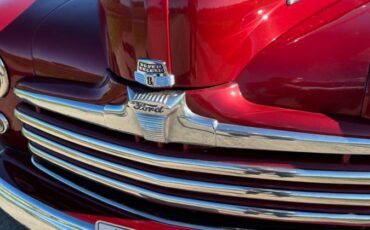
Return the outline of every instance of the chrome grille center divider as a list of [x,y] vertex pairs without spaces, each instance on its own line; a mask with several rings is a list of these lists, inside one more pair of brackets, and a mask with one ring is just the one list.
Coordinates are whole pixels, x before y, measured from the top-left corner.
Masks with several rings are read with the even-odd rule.
[[370,155],[370,139],[327,135],[269,129],[220,123],[217,120],[200,116],[192,112],[187,106],[184,92],[179,91],[145,92],[128,86],[129,103],[121,105],[96,105],[27,91],[20,89],[15,89],[15,94],[22,100],[44,109],[110,129],[143,137],[147,140],[164,143],[179,143],[201,145],[216,147],[241,148],[264,150],[321,153]]
[[143,92],[132,88],[128,88],[129,103],[122,105],[98,105],[74,101],[66,99],[34,93],[22,90],[16,89],[15,94],[21,99],[36,106],[67,116],[114,130],[143,137],[148,140],[158,142],[167,143],[174,142],[178,143],[197,144],[216,146],[215,135],[215,120],[201,117],[191,112],[186,106],[183,92],[173,91],[166,91],[161,93],[149,92]]

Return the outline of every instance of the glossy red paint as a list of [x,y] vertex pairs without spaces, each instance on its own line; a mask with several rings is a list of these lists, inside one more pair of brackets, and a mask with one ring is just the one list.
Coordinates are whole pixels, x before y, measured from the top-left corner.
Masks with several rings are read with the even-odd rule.
[[33,48],[32,53],[34,61],[35,74],[39,76],[46,76],[55,78],[72,80],[78,82],[96,83],[102,81],[107,71],[108,65],[100,29],[99,5],[98,1],[66,1],[46,17],[43,20],[38,26],[34,33],[33,40]]
[[163,60],[169,62],[176,79],[176,87],[200,87],[216,85],[229,82],[236,78],[250,60],[261,50],[278,37],[311,15],[337,1],[333,0],[324,0],[313,3],[309,1],[302,1],[298,4],[288,7],[285,1],[277,0],[264,1],[260,2],[234,0],[230,1],[210,0],[201,1],[191,0],[178,0],[174,1],[156,0],[138,1],[128,1],[122,2],[110,0],[101,0],[104,9],[106,30],[108,34],[107,44],[110,48],[110,63],[114,72],[124,78],[132,80],[137,58],[147,58]]
[[369,1],[342,1],[306,20],[298,26],[274,41],[251,61],[237,79],[242,93],[248,100],[261,104],[312,111],[328,114],[339,114],[355,116],[360,116],[365,85],[367,80],[370,60],[370,32],[369,28],[370,14],[370,4],[363,4]]
[[2,0],[0,3],[0,9],[4,10],[1,10],[0,19],[0,32],[10,24],[20,15],[36,1],[34,0],[16,0],[18,1],[10,0]]
[[[284,1],[276,0],[259,2],[235,0],[231,1],[211,0],[200,1],[192,0],[163,1],[159,0],[151,0],[143,2],[119,2],[111,0],[101,0],[104,8],[110,54],[111,66],[114,72],[124,78],[132,80],[137,58],[148,58],[165,60],[169,63],[176,80],[176,87],[208,87],[237,80],[244,96],[257,103],[309,111],[356,116],[360,115],[364,90],[369,63],[368,50],[370,46],[369,32],[365,29],[368,18],[366,4],[369,0],[344,1],[328,0],[313,2],[305,0],[288,7]],[[342,31],[346,31],[346,35],[337,39],[332,38]],[[334,99],[340,95],[344,100],[339,105]],[[307,53],[306,58],[302,58],[302,53]]]
[[199,1],[191,0],[170,1],[170,12],[171,52],[173,57],[173,72],[176,77],[177,86],[186,87],[198,87],[222,84],[234,80],[255,55],[281,35],[311,15],[335,2],[335,0],[311,1],[302,1],[297,4],[288,7],[285,1],[278,0],[262,1],[248,1],[234,0],[230,1],[210,0]]
[[[203,116],[214,118],[221,122],[226,123],[268,128],[323,134],[363,137],[370,138],[370,125],[366,120],[359,118],[328,115],[324,114],[257,104],[246,99],[242,94],[237,83],[232,83],[225,85],[202,89],[188,90],[186,96],[187,102],[192,111]],[[25,79],[18,83],[17,87],[29,91],[85,102],[96,104],[110,104],[123,103],[127,102],[127,98],[126,85],[116,82],[113,75],[107,75],[107,78],[102,82],[98,84],[86,84],[47,78],[31,78]]]
[[[316,133],[370,138],[370,125],[368,121],[360,118],[362,102],[369,63],[369,31],[366,27],[369,21],[369,8],[365,0],[342,1],[334,0],[308,1],[301,0],[299,4],[287,7],[282,0],[257,1],[225,0],[149,0],[125,1],[101,0],[103,29],[99,26],[97,6],[76,0],[55,0],[51,1],[38,1],[15,14],[9,20],[0,18],[0,55],[6,63],[11,80],[12,89],[21,80],[18,86],[44,93],[97,104],[120,103],[126,100],[125,93],[126,83],[113,81],[114,76],[106,75],[108,64],[104,45],[110,46],[107,54],[110,66],[117,75],[132,81],[137,58],[145,57],[166,60],[176,76],[177,87],[187,88],[196,87],[208,87],[187,91],[187,102],[193,111],[201,115],[215,118],[222,122],[260,127]],[[20,181],[31,177],[33,195],[76,217],[93,223],[97,220],[106,220],[138,229],[173,228],[158,223],[121,214],[117,217],[84,210],[83,206],[89,204],[92,209],[97,204],[93,200],[85,204],[77,199],[83,195],[51,181],[30,165],[29,158],[10,159],[14,164],[25,163],[27,167],[19,166],[24,172],[19,173],[12,167],[13,176],[8,178]],[[18,102],[11,90],[5,99],[0,100],[0,108],[10,120],[12,131],[1,137],[5,144],[26,151],[25,141],[19,132],[21,126],[12,113]],[[367,92],[362,117],[369,118],[369,94]],[[19,4],[22,0],[15,1],[5,0],[0,3],[1,12],[6,8],[5,4]],[[106,44],[101,44],[101,35],[107,33]],[[66,190],[69,194],[57,192],[55,188]],[[50,184],[37,183],[40,177]],[[295,168],[296,164],[285,164],[284,167]],[[347,34],[339,39],[332,34]],[[68,201],[57,199],[62,194]],[[54,188],[54,197],[50,195],[50,188]],[[301,53],[311,54],[302,59]],[[67,204],[69,209],[58,206]]]
[[[0,56],[4,59],[6,64],[14,68],[14,70],[25,75],[33,75],[32,50],[32,38],[34,34],[34,31],[37,27],[42,19],[50,13],[54,9],[68,0],[55,0],[53,1],[37,1],[17,16],[16,20],[14,20],[3,29],[0,32]],[[7,5],[1,5],[4,3],[0,3],[0,12],[8,12]],[[14,4],[19,1],[11,1],[13,3]],[[5,1],[6,4],[10,1]]]
[[[109,103],[122,103],[125,99],[125,93],[124,86],[106,77],[103,73],[106,64],[105,59],[101,54],[104,47],[98,45],[100,40],[99,27],[90,25],[78,35],[77,27],[63,25],[65,14],[72,20],[77,20],[79,9],[75,6],[77,0],[65,5],[66,0],[46,6],[40,7],[36,4],[18,20],[20,24],[14,24],[1,33],[0,40],[2,55],[6,62],[13,80],[12,85],[24,76],[33,76],[33,68],[29,42],[19,38],[30,36],[14,33],[18,30],[32,35],[32,30],[23,29],[22,21],[29,21],[36,25],[43,15],[59,6],[60,7],[47,17],[37,30],[34,46],[35,65],[37,74],[53,78],[61,78],[57,88],[51,86],[53,82],[49,83],[40,79],[32,86],[32,90],[77,100],[100,104]],[[239,85],[233,85],[192,91],[188,91],[188,103],[194,111],[202,115],[216,118],[222,122],[271,128],[338,135],[370,137],[367,131],[369,126],[365,120],[341,117],[319,113],[305,112],[300,110],[279,108],[275,103],[271,106],[265,106],[255,102],[248,95],[248,82],[250,78],[240,75],[238,79]],[[118,25],[125,26],[128,22],[136,24],[126,33],[130,34],[134,27],[138,36],[144,32],[145,24],[148,16],[152,17],[151,21],[160,20],[156,23],[166,21],[160,11],[155,11],[163,2],[151,2],[148,9],[151,13],[142,10],[145,5],[137,1],[117,8],[117,3],[106,1],[104,7],[113,14],[104,18],[117,23],[121,18],[116,18],[118,14],[133,12],[137,15],[146,16],[139,20],[135,17]],[[355,1],[350,4],[346,3],[333,5],[327,12],[324,10],[316,16],[316,20],[311,19],[300,25],[303,29],[315,22],[317,29],[328,22],[342,22],[338,28],[345,27],[358,20],[363,23],[367,14],[358,12],[368,12],[366,7],[354,10],[348,20],[343,20],[348,16],[347,12],[354,8],[364,1]],[[6,107],[5,112],[9,118],[14,130],[20,130],[20,124],[14,117],[12,112],[18,100],[10,92],[7,98],[0,101],[0,105]],[[89,6],[84,7],[85,18],[96,22],[97,6]],[[275,43],[291,38],[295,34],[300,35],[307,30],[294,29],[279,39]],[[298,108],[303,110],[309,108],[313,102],[320,104],[328,101],[317,97]],[[125,53],[132,57],[124,60],[132,60],[132,71],[135,67],[136,51]],[[331,97],[332,103],[345,107],[346,103],[337,103],[336,96]],[[40,15],[40,19],[30,21],[29,17],[35,14]],[[246,67],[246,71],[261,58],[256,56],[256,60]],[[341,113],[338,107],[327,107],[335,112]],[[280,47],[271,45],[265,51],[274,50]],[[23,48],[17,53],[12,44]],[[348,78],[347,84],[337,83],[348,87],[352,78]],[[327,92],[332,87],[329,83],[323,91]],[[75,23],[80,28],[85,21]],[[131,37],[131,41],[146,43]],[[342,96],[346,94],[338,89],[337,93]],[[91,53],[87,52],[89,46],[94,48]],[[272,68],[276,64],[272,62],[267,63]],[[162,47],[156,52],[160,52],[167,49]],[[358,85],[356,89],[357,94],[361,90]],[[60,44],[65,44],[67,48],[61,48]],[[266,83],[266,87],[275,85]],[[332,27],[325,26],[325,31]],[[186,8],[177,5],[178,9]],[[87,10],[95,12],[88,14]],[[70,45],[75,48],[69,50]],[[260,65],[260,69],[267,69]],[[166,56],[165,52],[160,54]],[[186,27],[182,26],[185,32]],[[316,76],[313,74],[307,77]]]
[[370,138],[370,126],[369,122],[360,118],[352,118],[340,116],[335,116],[318,113],[276,107],[257,104],[247,100],[241,93],[239,86],[236,84],[231,84],[226,86],[220,86],[206,89],[187,91],[187,102],[192,111],[201,115],[217,119],[221,122],[251,126],[304,132],[337,135],[364,137]]
[[100,0],[104,11],[104,29],[107,33],[107,43],[109,55],[110,67],[117,75],[127,79],[133,80],[138,58],[149,58],[162,60],[171,63],[170,59],[168,35],[168,0],[162,0],[116,1],[112,0]]
[[[1,110],[9,120],[10,125],[13,130],[20,130],[21,124],[14,116],[14,109],[19,102],[15,96],[13,90],[18,81],[25,77],[30,77],[35,75],[34,62],[32,54],[32,43],[35,32],[42,20],[45,20],[47,15],[52,11],[62,5],[69,0],[54,0],[52,1],[36,1],[20,15],[10,24],[0,32],[0,56],[3,60],[7,68],[10,81],[10,90],[6,96],[6,97],[0,100],[0,106]],[[87,60],[79,62],[80,66],[77,68],[83,71],[74,71],[81,74],[74,74],[74,79],[78,79],[84,74],[90,76],[94,76],[94,71],[88,68],[97,63],[101,59],[105,60],[103,56],[95,56],[97,59],[90,64]],[[0,12],[6,12],[7,10],[6,5],[1,2],[0,5]],[[71,69],[67,62],[63,67],[61,71],[63,73]],[[46,74],[50,77],[58,76],[59,71],[55,71],[53,68],[54,72]],[[49,55],[48,67],[53,66],[53,56]],[[23,139],[20,133],[16,138]],[[55,54],[51,48],[49,54]],[[93,58],[91,54],[95,51],[89,52],[91,58]],[[58,58],[59,54],[54,56],[54,58]],[[76,48],[73,52],[79,51]],[[77,56],[80,54],[73,54],[73,55]],[[46,44],[41,44],[39,45],[43,46]],[[83,58],[87,58],[86,54]],[[106,65],[105,64],[104,70],[105,72]],[[89,64],[84,66],[87,62]],[[64,62],[65,58],[61,61]],[[95,49],[99,47],[94,47]]]

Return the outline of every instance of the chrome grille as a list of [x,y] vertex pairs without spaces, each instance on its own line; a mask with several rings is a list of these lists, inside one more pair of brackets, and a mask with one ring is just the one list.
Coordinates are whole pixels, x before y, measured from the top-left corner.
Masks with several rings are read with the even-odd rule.
[[[133,145],[113,142],[111,137],[104,138],[97,132],[92,131],[91,122],[99,131],[115,130],[120,132],[142,137],[146,140],[171,143],[199,144],[218,147],[242,148],[269,150],[289,151],[293,154],[327,153],[333,156],[349,151],[357,156],[369,154],[370,150],[370,141],[362,138],[342,137],[257,128],[220,123],[216,120],[196,115],[187,107],[184,92],[170,91],[160,92],[146,92],[128,87],[129,102],[122,105],[94,105],[17,89],[15,94],[25,101],[40,108],[39,112],[32,111],[32,107],[20,105],[14,113],[24,123],[23,134],[30,142],[29,147],[34,156],[59,168],[95,182],[112,191],[119,191],[162,206],[174,207],[192,211],[242,218],[297,222],[357,225],[370,225],[370,193],[370,167],[366,167],[362,170],[341,168],[339,164],[332,168],[302,167],[268,166],[262,162],[253,164],[247,161],[216,161],[209,156],[201,159],[187,155],[168,155],[161,153],[165,149],[145,150]],[[63,181],[57,174],[45,169],[34,160],[35,165],[52,176]],[[89,195],[93,192],[84,190]],[[70,123],[62,122],[69,119]],[[223,149],[228,152],[233,149]],[[245,154],[242,159],[248,158]]]
[[162,143],[166,141],[166,136],[165,127],[166,117],[164,116],[155,116],[147,114],[138,113],[137,112],[136,117],[139,122],[141,127],[145,130],[144,138],[148,140],[156,141]]
[[[254,198],[259,199],[280,201],[281,197],[285,197],[285,201],[290,202],[317,203],[320,204],[332,204],[351,205],[370,206],[370,194],[350,194],[330,193],[291,191],[284,190],[255,188],[205,182],[194,180],[189,180],[150,173],[121,165],[102,159],[90,155],[59,144],[49,140],[26,129],[23,129],[23,134],[33,143],[35,143],[47,149],[79,162],[85,164],[132,179],[151,184],[158,185],[168,188],[176,188],[189,191],[194,191],[203,193],[236,197]],[[30,144],[30,150],[36,155],[64,168],[70,169],[74,167],[66,162],[58,159]],[[76,172],[76,170],[70,170]]]
[[[276,151],[288,151],[297,153],[340,154],[363,155],[370,155],[370,139],[363,138],[317,134],[271,129],[253,127],[221,123],[214,119],[200,116],[195,114],[187,107],[184,94],[176,91],[165,92],[170,95],[171,100],[167,100],[167,104],[163,106],[163,115],[166,115],[169,121],[170,131],[169,135],[162,135],[167,137],[166,143],[179,143],[201,145],[216,147],[239,148]],[[71,100],[63,98],[36,93],[19,89],[15,89],[15,94],[21,99],[37,107],[52,111],[65,116],[80,120],[109,129],[142,137],[145,137],[144,129],[138,125],[136,114],[138,112],[130,102],[136,102],[130,100],[127,104],[115,105],[108,104],[104,105],[99,105]],[[135,94],[141,92],[128,87],[128,94],[129,98],[133,98]]]
[[68,130],[43,121],[43,120],[30,116],[23,112],[17,109],[16,114],[17,118],[26,124],[57,137],[88,148],[141,163],[165,168],[176,169],[180,169],[184,170],[217,175],[223,175],[250,178],[285,181],[308,182],[319,183],[342,184],[349,184],[370,185],[370,172],[344,171],[305,170],[274,167],[263,167],[246,165],[230,164],[193,160],[189,160],[185,158],[177,158],[158,155],[133,149],[107,142],[74,132]]
[[[245,185],[226,181],[220,182],[205,180],[201,177],[188,178],[184,176],[189,173],[221,177],[226,176],[248,181],[250,179],[260,181],[261,185],[270,181],[288,182],[304,184],[308,182],[310,186],[331,185],[342,185],[365,186],[370,185],[370,173],[366,171],[355,171],[304,169],[264,166],[256,164],[243,164],[204,160],[158,154],[124,146],[88,135],[82,132],[60,126],[55,122],[44,118],[50,115],[37,113],[26,107],[20,106],[14,114],[25,124],[23,131],[24,136],[29,139],[31,152],[36,156],[66,170],[111,188],[161,205],[178,207],[196,211],[248,218],[297,222],[342,224],[357,225],[370,225],[370,215],[365,212],[358,214],[347,211],[346,207],[370,207],[370,194],[363,192],[353,192],[315,191],[315,189],[301,189],[269,188]],[[303,205],[294,210],[281,206],[278,210],[257,205],[236,204],[228,199],[246,199],[260,201],[262,205],[264,201],[284,203],[289,207],[295,204]],[[133,167],[93,153],[97,152],[139,164],[161,169],[176,170],[179,174],[170,174]],[[197,197],[193,197],[171,192],[171,189],[191,193],[204,194]],[[308,211],[304,209],[304,205],[325,205],[316,211]],[[113,174],[139,183],[139,184],[123,181],[118,178],[112,177],[104,173]],[[162,191],[151,190],[150,186],[161,187]],[[330,207],[343,207],[335,212]],[[211,196],[225,197],[225,199],[216,199]],[[324,212],[325,206],[332,211]],[[35,165],[42,169],[42,165]]]

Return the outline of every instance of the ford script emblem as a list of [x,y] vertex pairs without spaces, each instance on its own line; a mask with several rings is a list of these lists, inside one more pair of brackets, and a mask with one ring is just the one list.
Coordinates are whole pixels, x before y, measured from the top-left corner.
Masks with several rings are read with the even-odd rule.
[[174,75],[169,74],[167,68],[166,63],[162,61],[157,60],[143,59],[139,59],[137,63],[137,69],[134,73],[135,81],[152,88],[165,88],[172,87],[175,83]]
[[138,114],[149,114],[157,116],[165,116],[172,112],[179,104],[184,98],[184,93],[179,91],[155,91],[151,92],[146,90],[138,89],[129,86],[128,91],[128,98],[129,96],[128,106]]
[[147,112],[149,113],[160,114],[164,113],[164,106],[150,104],[142,102],[134,101],[132,103],[131,101],[132,107],[135,111]]

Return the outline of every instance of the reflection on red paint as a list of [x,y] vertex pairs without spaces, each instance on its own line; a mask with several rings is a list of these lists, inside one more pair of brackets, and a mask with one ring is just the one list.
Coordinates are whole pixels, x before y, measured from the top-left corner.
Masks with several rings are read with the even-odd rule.
[[1,11],[0,18],[0,32],[10,24],[20,15],[36,1],[37,0],[0,0],[0,13]]

